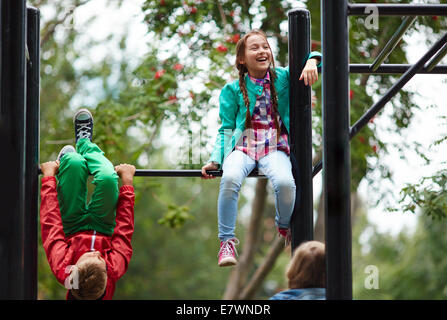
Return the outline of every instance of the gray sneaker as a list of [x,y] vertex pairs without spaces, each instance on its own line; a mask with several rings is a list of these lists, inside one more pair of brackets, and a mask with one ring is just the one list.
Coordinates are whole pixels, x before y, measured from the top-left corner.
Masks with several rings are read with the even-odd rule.
[[61,149],[57,158],[57,161],[60,161],[62,157],[66,154],[70,152],[76,152],[75,148],[74,147],[70,145],[67,145],[65,146]]
[[88,110],[84,108],[83,109],[79,109],[75,114],[73,119],[75,130],[75,138],[76,144],[78,140],[84,138],[88,138],[91,142],[92,140],[93,128],[93,117],[89,110]]

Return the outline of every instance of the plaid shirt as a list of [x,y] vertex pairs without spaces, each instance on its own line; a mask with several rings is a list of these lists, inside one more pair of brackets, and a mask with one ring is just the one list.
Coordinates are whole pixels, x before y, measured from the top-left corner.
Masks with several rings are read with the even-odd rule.
[[277,143],[277,131],[274,126],[273,110],[271,106],[271,98],[269,73],[267,72],[264,79],[255,79],[249,75],[251,81],[264,87],[262,95],[257,98],[251,120],[252,124],[252,128],[246,129],[235,148],[243,152],[256,161],[273,151],[280,150],[284,152],[288,155],[290,154],[290,148],[288,142],[288,137],[284,126],[279,116],[280,136]]

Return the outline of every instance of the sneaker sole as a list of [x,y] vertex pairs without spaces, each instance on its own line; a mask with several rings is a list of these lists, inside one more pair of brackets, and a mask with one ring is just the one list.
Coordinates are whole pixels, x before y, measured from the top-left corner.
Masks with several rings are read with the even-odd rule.
[[227,258],[225,258],[221,260],[218,264],[220,267],[233,266],[237,264],[237,260],[233,258],[229,257]]
[[88,109],[83,108],[81,109],[80,109],[74,114],[73,119],[73,123],[75,123],[76,119],[79,114],[84,112],[89,114],[89,116],[92,120],[93,123],[93,117],[91,113]]
[[68,153],[69,152],[63,152],[67,149],[72,149],[74,150],[70,152],[76,152],[75,148],[74,147],[70,145],[67,145],[63,147],[60,151],[56,159],[58,160],[56,161],[60,161],[62,157],[61,154],[65,154],[64,155]]

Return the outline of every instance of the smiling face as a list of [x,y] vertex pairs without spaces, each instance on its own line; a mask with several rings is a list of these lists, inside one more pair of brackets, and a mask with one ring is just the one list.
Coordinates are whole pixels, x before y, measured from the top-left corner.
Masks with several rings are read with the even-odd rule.
[[245,65],[247,69],[249,74],[253,77],[260,79],[264,77],[272,61],[272,53],[269,45],[266,38],[259,34],[253,34],[248,37],[245,41],[245,47],[244,56],[239,59],[239,63]]

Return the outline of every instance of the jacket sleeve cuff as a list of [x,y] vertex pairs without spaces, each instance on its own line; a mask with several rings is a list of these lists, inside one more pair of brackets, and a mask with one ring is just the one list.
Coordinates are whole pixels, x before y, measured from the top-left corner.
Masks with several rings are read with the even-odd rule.
[[46,176],[44,177],[43,177],[41,181],[42,183],[42,184],[48,181],[54,181],[55,184],[56,182],[56,178],[53,176]]
[[121,186],[119,190],[120,192],[121,193],[127,191],[135,192],[134,191],[134,187],[130,185],[125,185]]
[[317,58],[319,61],[319,65],[318,63],[317,67],[321,67],[322,63],[322,56],[320,52],[316,51],[312,51],[312,53],[311,51],[308,57],[308,60],[312,58]]

